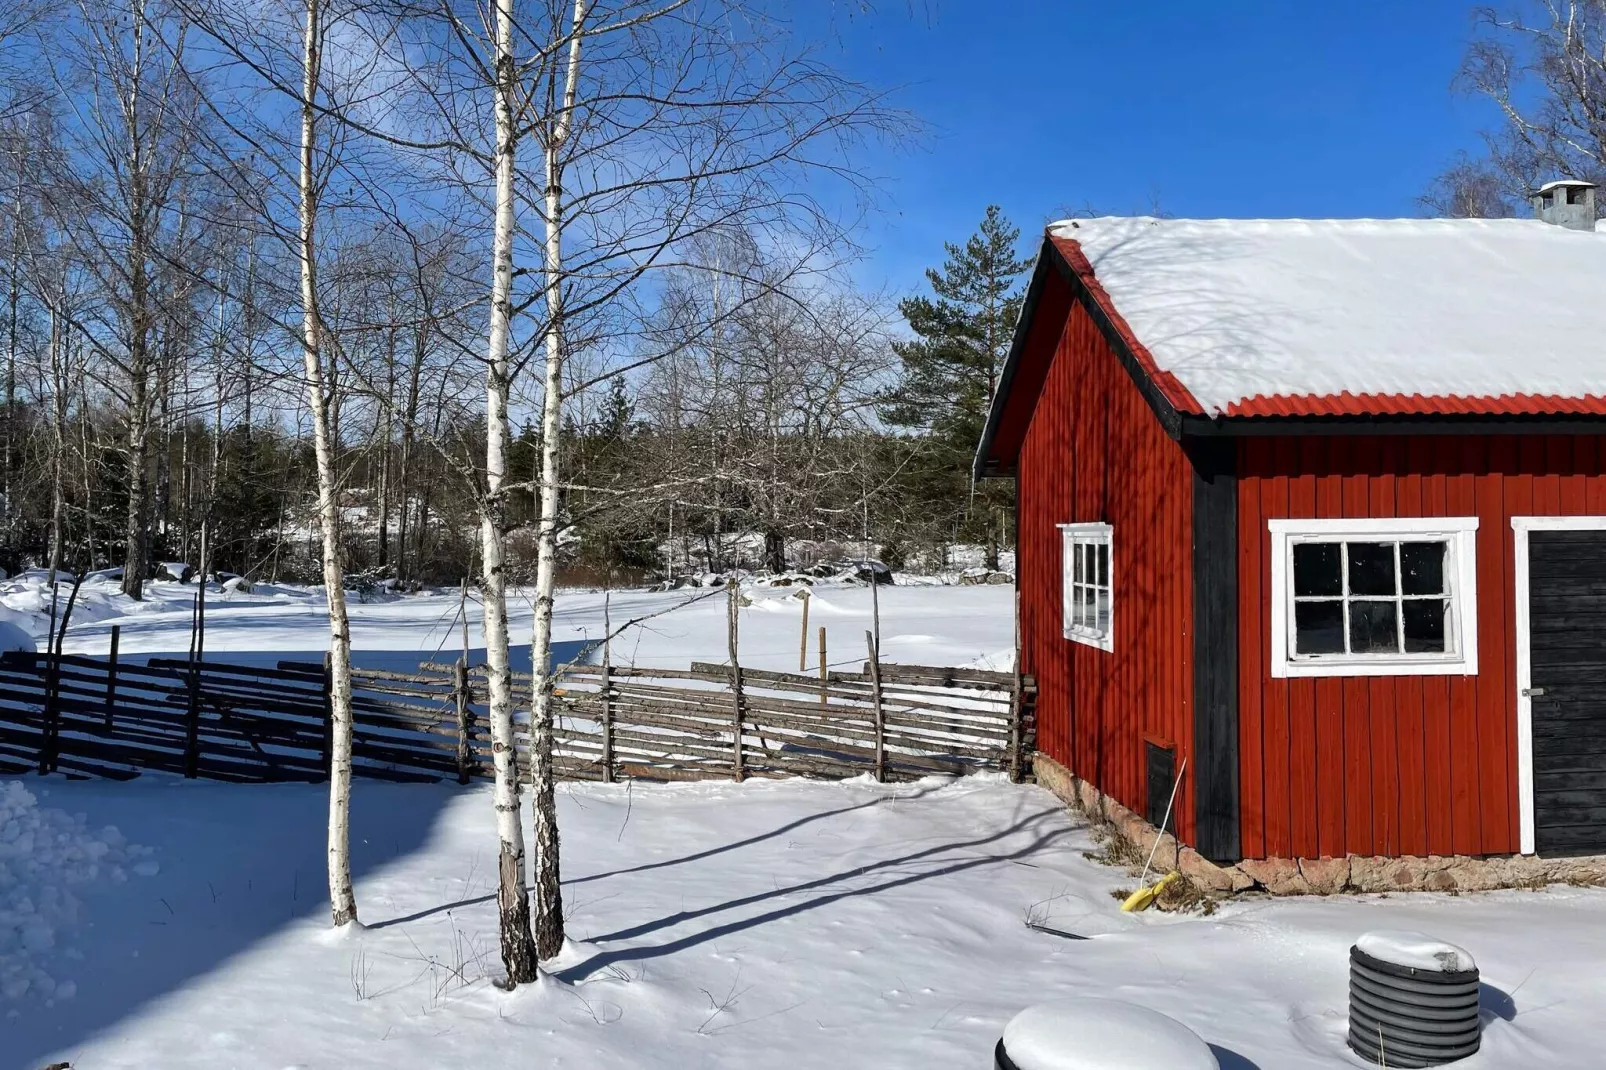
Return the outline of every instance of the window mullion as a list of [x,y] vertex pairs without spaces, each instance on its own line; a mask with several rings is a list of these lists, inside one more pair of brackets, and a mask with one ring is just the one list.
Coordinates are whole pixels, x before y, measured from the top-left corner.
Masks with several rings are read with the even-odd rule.
[[1346,656],[1352,656],[1350,627],[1351,604],[1348,578],[1349,574],[1349,555],[1347,542],[1340,542],[1341,556],[1340,564],[1341,572],[1341,597],[1342,611],[1343,647]]
[[1401,543],[1397,541],[1392,544],[1393,551],[1396,615],[1396,653],[1404,655],[1405,651],[1404,631],[1403,592],[1403,565],[1401,551]]

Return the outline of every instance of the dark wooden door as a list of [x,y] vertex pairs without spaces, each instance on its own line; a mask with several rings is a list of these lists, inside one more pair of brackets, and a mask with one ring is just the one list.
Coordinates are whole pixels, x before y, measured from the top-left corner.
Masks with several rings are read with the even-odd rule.
[[1606,853],[1606,530],[1531,531],[1529,538],[1529,604],[1535,851],[1542,856]]

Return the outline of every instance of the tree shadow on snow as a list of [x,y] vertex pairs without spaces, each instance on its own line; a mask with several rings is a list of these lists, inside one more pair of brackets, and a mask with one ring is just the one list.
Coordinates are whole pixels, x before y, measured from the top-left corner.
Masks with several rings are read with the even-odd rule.
[[[1049,808],[1029,815],[1010,826],[973,839],[952,841],[815,879],[730,900],[701,909],[682,911],[590,939],[597,944],[628,940],[715,915],[812,892],[825,893],[751,916],[728,921],[665,943],[635,946],[601,952],[556,975],[572,984],[614,964],[658,958],[851,898],[868,896],[1002,862],[1029,857],[1077,830],[1066,826],[1035,834],[1026,844],[1008,851],[997,851],[946,858],[949,853],[983,848],[1062,816],[1061,808]],[[874,883],[837,888],[845,882],[927,863],[931,866]]]
[[[319,785],[237,785],[148,775],[130,782],[65,782],[58,778],[20,777],[42,806],[85,813],[92,829],[115,823],[132,842],[157,847],[158,874],[76,889],[87,925],[60,941],[83,952],[81,961],[53,955],[46,966],[55,979],[77,981],[77,995],[49,1006],[31,996],[10,1006],[22,1013],[0,1025],[0,1063],[25,1070],[42,1065],[47,1055],[72,1049],[97,1034],[116,1033],[119,1023],[294,923],[328,924],[326,862],[327,794]],[[352,870],[357,881],[422,847],[458,788],[454,785],[400,785],[361,780],[353,788],[351,823]],[[359,885],[359,909],[375,911],[376,904],[363,904]]]
[[[895,796],[882,795],[863,802],[809,814],[768,831],[740,840],[728,842],[693,854],[562,880],[565,888],[618,876],[629,875],[693,863],[779,837],[811,823],[890,803],[915,800],[940,789],[942,785],[934,784]],[[380,929],[413,922],[441,913],[494,901],[497,893],[492,893],[433,906],[408,915],[388,919],[368,925],[372,929]]]

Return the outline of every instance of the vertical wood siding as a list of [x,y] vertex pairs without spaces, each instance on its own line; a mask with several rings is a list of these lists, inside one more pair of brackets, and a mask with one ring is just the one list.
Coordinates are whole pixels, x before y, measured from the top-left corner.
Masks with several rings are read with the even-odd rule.
[[[1173,824],[1186,843],[1194,840],[1192,773],[1192,486],[1190,465],[1181,447],[1169,438],[1082,305],[1071,308],[1024,440],[1019,467],[1019,582],[1023,668],[1038,679],[1038,748],[1140,814],[1146,804],[1145,739],[1175,746],[1177,763],[1190,759]],[[1106,652],[1062,637],[1060,523],[1096,521],[1113,525],[1114,650]]]
[[[1465,436],[1244,438],[1239,447],[1240,769],[1243,853],[1246,857],[1337,856],[1345,854],[1499,854],[1519,851],[1516,751],[1515,645],[1512,516],[1606,514],[1606,443],[1598,436],[1470,435]],[[1288,679],[1270,678],[1270,518],[1477,516],[1478,675]]]

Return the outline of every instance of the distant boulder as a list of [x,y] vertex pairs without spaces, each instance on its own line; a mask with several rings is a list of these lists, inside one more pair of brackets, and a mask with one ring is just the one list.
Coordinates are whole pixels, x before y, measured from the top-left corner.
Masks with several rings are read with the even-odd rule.
[[964,570],[959,577],[958,582],[962,585],[1006,585],[1014,583],[1015,579],[1014,575],[1005,571],[988,569],[984,567],[977,567]]
[[237,575],[231,575],[226,579],[222,581],[222,586],[225,591],[239,593],[252,593],[253,585],[245,577]]
[[154,579],[183,583],[188,583],[195,575],[196,569],[187,563],[179,562],[163,562],[156,566]]
[[871,559],[850,561],[847,566],[851,571],[852,577],[860,582],[868,584],[872,582],[878,585],[889,585],[894,583],[894,577],[890,568],[880,561]]

